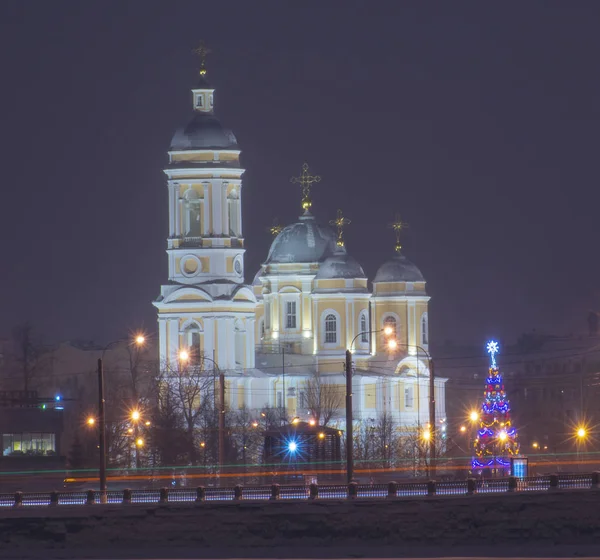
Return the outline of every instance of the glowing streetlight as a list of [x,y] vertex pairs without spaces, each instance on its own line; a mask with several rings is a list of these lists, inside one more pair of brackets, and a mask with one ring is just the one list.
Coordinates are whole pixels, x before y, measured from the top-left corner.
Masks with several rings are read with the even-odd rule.
[[296,424],[300,422],[300,421],[299,417],[294,417],[292,420],[292,424]]
[[129,434],[133,433],[133,428],[128,428],[128,433],[131,433]]
[[469,417],[472,423],[473,422],[477,422],[479,419],[479,414],[477,411],[473,410],[472,412],[471,410]]
[[394,339],[390,339],[387,343],[387,345],[390,350],[394,350],[397,348],[398,344],[396,340]]
[[180,361],[185,362],[187,362],[189,359],[189,353],[185,350],[181,350],[179,353],[179,357]]
[[136,422],[139,421],[140,417],[140,413],[139,410],[133,410],[131,413],[131,419]]
[[206,445],[206,444],[205,442],[201,442],[200,445],[203,449]]
[[255,428],[259,426],[258,422],[254,421],[253,423],[252,421],[252,426]]
[[316,425],[316,421],[314,419],[310,419],[309,421],[309,425],[311,426],[315,426]]
[[145,338],[144,336],[140,334],[135,337],[135,343],[139,346],[143,345],[145,342]]
[[149,427],[151,424],[151,422],[150,421],[146,421],[145,424],[145,425]]
[[431,434],[429,430],[426,430],[422,433],[422,437],[424,441],[428,441],[430,440]]
[[139,447],[142,447],[144,444],[144,442],[142,438],[138,438],[136,441],[136,445]]
[[532,445],[532,446],[534,449],[538,449],[539,448],[539,444],[537,442],[533,442]]
[[89,417],[87,420],[87,424],[90,426],[94,426],[96,421],[94,417]]
[[466,433],[466,427],[464,426],[460,426],[460,432],[464,433],[465,431]]
[[295,453],[297,450],[297,443],[293,441],[290,441],[288,445],[288,449],[291,453]]
[[390,326],[386,326],[383,330],[384,334],[387,336],[389,336],[393,334],[393,328]]
[[583,439],[585,438],[587,434],[587,430],[583,426],[578,428],[576,434],[579,439]]
[[320,432],[318,435],[319,439],[323,439],[325,438],[325,434],[324,432]]

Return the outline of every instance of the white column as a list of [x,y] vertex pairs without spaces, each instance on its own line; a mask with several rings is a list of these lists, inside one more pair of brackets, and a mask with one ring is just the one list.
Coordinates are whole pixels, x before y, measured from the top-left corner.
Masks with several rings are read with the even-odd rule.
[[175,203],[176,201],[175,222],[175,236],[179,236],[183,234],[182,230],[181,221],[183,204],[183,200],[179,196],[178,187],[176,190],[176,198]]
[[168,319],[169,341],[169,347],[168,351],[169,359],[169,364],[171,368],[176,369],[178,364],[179,344],[179,327],[177,319]]
[[213,222],[213,226],[212,231],[214,236],[221,236],[223,231],[222,222],[222,204],[221,189],[220,185],[221,181],[213,179],[211,183],[210,192],[211,190],[211,203]]
[[415,335],[415,321],[416,309],[414,300],[407,302],[406,324],[407,334],[407,343],[409,347],[409,351],[413,356],[416,352],[416,348],[413,347],[417,343],[417,339]]
[[227,199],[227,182],[220,180],[221,209],[222,223],[222,235],[229,236],[229,217],[228,215],[229,211],[229,207]]
[[210,212],[211,208],[210,195],[210,184],[207,182],[203,182],[203,236],[207,237],[210,233]]
[[167,336],[167,321],[163,318],[158,318],[159,336],[159,367],[162,368],[167,365],[168,359]]
[[246,319],[246,368],[255,368],[255,319]]
[[242,219],[242,203],[241,199],[242,193],[241,183],[238,188],[238,196],[237,205],[236,212],[237,210],[238,228],[238,237],[243,238]]

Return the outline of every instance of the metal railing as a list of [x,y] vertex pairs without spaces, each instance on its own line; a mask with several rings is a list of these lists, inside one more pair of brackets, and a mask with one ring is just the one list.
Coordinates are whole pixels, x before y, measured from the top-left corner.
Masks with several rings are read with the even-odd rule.
[[457,481],[360,484],[354,482],[347,485],[329,484],[253,486],[178,488],[168,488],[141,490],[108,491],[104,500],[99,492],[93,490],[68,492],[28,493],[0,494],[0,511],[5,511],[9,508],[22,507],[82,506],[100,503],[117,504],[154,504],[253,501],[291,501],[373,499],[401,499],[431,496],[463,496],[477,494],[520,492],[544,492],[556,490],[583,490],[600,488],[600,473],[550,475],[520,478],[513,477],[482,480],[470,479]]

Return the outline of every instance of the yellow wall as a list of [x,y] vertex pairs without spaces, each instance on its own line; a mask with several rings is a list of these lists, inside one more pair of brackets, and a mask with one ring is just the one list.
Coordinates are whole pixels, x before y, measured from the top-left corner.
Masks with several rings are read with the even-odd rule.
[[373,409],[376,408],[376,384],[374,383],[372,384],[368,384],[364,385],[364,403],[365,408],[369,408]]

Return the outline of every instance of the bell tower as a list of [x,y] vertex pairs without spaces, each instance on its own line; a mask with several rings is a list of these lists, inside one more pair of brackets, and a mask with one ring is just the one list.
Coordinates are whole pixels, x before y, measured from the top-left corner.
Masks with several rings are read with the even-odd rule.
[[[195,51],[201,59],[198,83],[191,91],[192,114],[188,123],[174,134],[168,153],[168,165],[165,170],[168,192],[169,226],[167,245],[169,284],[162,287],[161,295],[154,303],[159,312],[160,353],[162,363],[172,363],[183,349],[210,356],[215,350],[215,358],[221,369],[240,369],[254,366],[253,328],[246,328],[246,323],[253,323],[254,295],[244,285],[244,245],[241,206],[243,168],[239,162],[240,151],[234,134],[222,126],[214,112],[214,89],[208,81],[204,60],[209,50],[202,45]],[[241,350],[234,347],[241,342],[247,347],[251,337],[252,345]]]

